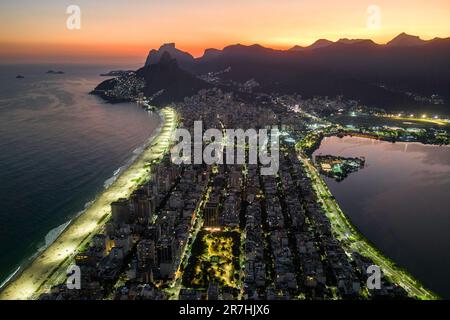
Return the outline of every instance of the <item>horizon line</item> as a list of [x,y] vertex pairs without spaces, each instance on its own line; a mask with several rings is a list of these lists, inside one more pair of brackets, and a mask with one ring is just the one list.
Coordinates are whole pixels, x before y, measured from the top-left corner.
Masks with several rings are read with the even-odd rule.
[[[233,42],[219,46],[204,46],[196,50],[191,46],[187,45],[188,49],[183,49],[187,44],[183,44],[178,47],[176,41],[170,41],[164,42],[158,46],[149,47],[144,44],[130,43],[126,44],[110,43],[100,44],[108,49],[100,51],[93,48],[98,48],[98,44],[88,43],[42,43],[0,42],[0,44],[8,45],[15,48],[20,47],[20,48],[38,46],[41,48],[46,45],[53,47],[64,47],[66,52],[56,54],[52,53],[48,55],[39,52],[37,60],[27,55],[28,51],[18,53],[13,51],[8,53],[6,50],[0,56],[7,59],[1,64],[5,65],[18,64],[40,64],[51,63],[74,64],[99,64],[97,59],[101,59],[108,63],[115,64],[123,64],[125,59],[133,58],[130,64],[136,63],[140,61],[144,62],[149,52],[153,50],[158,51],[162,46],[173,44],[176,49],[187,53],[196,59],[202,57],[207,50],[217,50],[222,51],[227,47],[240,45],[245,47],[258,46],[267,49],[282,51],[287,51],[297,47],[307,49],[319,41],[328,41],[334,44],[342,40],[349,40],[370,41],[379,46],[384,46],[401,35],[413,37],[425,42],[436,40],[445,40],[450,39],[450,36],[443,37],[435,36],[423,38],[419,35],[410,34],[402,32],[382,43],[377,42],[371,38],[355,38],[343,36],[333,40],[326,38],[319,38],[307,45],[296,44],[280,45],[258,42],[243,41]],[[68,56],[67,48],[72,49],[76,47],[83,51],[79,54],[74,54],[72,50]],[[128,52],[122,53],[118,50],[112,52],[107,50],[117,48],[115,47],[128,48]],[[109,52],[111,54],[104,55],[105,52]],[[10,62],[6,62],[9,58],[12,58]],[[54,58],[59,61],[54,62]],[[129,50],[132,48],[136,50]]]

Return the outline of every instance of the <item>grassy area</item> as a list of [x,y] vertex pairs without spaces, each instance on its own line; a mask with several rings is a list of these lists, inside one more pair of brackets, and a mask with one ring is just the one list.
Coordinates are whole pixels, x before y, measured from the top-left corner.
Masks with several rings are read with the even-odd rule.
[[205,231],[201,231],[193,245],[191,257],[183,277],[183,284],[187,287],[207,288],[210,282],[214,282],[219,284],[224,287],[235,288],[236,290],[239,286],[239,277],[240,267],[239,262],[240,250],[239,246],[240,242],[240,234],[235,231],[216,232],[210,233]]

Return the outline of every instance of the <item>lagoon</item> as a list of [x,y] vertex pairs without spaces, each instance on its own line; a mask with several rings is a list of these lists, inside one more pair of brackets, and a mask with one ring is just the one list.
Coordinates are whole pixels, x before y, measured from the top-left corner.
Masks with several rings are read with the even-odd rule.
[[355,226],[380,250],[421,281],[424,285],[446,299],[450,297],[450,147],[446,146],[435,146],[416,143],[392,143],[372,139],[347,136],[343,138],[333,137],[325,138],[313,156],[320,154],[348,157],[365,157],[366,165],[363,169],[348,176],[344,181],[338,182],[326,177],[324,179],[344,212]]

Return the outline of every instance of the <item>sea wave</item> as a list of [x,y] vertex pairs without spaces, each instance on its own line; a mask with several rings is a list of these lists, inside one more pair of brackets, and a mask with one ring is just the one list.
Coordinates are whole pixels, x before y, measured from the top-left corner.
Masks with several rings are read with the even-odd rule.
[[160,119],[160,123],[158,127],[154,130],[152,134],[144,143],[144,144],[132,151],[132,155],[126,162],[125,164],[114,171],[113,175],[104,181],[104,189],[108,189],[117,179],[120,175],[123,172],[136,161],[136,160],[145,150],[151,143],[155,138],[161,131],[164,120],[162,114],[158,113]]
[[144,146],[143,146],[136,148],[133,152],[133,154],[137,154],[137,155],[141,154],[144,150]]
[[148,144],[148,142],[146,142],[143,146],[136,148],[132,153],[133,155],[127,160],[125,164],[114,171],[113,175],[109,178],[105,180],[104,185],[104,189],[108,189],[117,179],[120,175],[123,172],[130,166],[132,165],[139,156],[139,155],[143,153]]
[[[8,276],[5,279],[0,285],[0,289],[13,279],[16,275],[20,274],[19,270],[20,271],[26,268],[34,259],[54,242],[64,231],[71,222],[73,220],[70,220],[50,230],[45,236],[43,244],[38,246],[37,250],[33,255],[26,259],[26,261],[18,266],[16,270],[14,271]],[[83,209],[78,215],[85,211]]]
[[59,236],[67,227],[71,222],[73,220],[70,220],[64,223],[59,226],[52,229],[47,233],[45,237],[45,241],[44,245],[39,248],[38,251],[38,252],[42,252],[43,251],[55,241]]
[[114,171],[113,176],[104,181],[104,189],[108,189],[110,185],[112,185],[117,179],[119,175],[122,170],[122,167],[119,167],[118,169]]
[[[84,209],[80,211],[71,219],[61,225],[50,230],[46,235],[43,244],[39,245],[37,251],[33,255],[29,257],[14,271],[0,284],[0,288],[1,288],[10,282],[14,280],[14,278],[20,275],[22,270],[24,270],[33,260],[53,243],[64,231],[70,224],[74,220],[85,212],[97,199],[98,195],[96,195],[94,199],[85,203]],[[159,113],[160,123],[158,127],[153,132],[151,136],[147,139],[143,145],[135,149],[132,156],[127,160],[125,164],[114,171],[113,176],[107,179],[104,184],[104,188],[106,189],[118,178],[120,174],[128,168],[144,151],[161,131],[164,121],[164,119],[161,113]]]
[[21,268],[21,266],[19,266],[16,270],[9,275],[0,285],[0,289],[5,285],[18,273]]

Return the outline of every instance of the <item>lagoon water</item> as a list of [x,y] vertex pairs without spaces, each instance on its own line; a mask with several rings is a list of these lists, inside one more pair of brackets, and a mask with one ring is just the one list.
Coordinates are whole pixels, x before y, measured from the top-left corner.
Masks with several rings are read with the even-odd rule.
[[[118,67],[116,66],[89,66],[71,65],[55,66],[33,65],[0,65],[0,284],[42,247],[54,240],[67,224],[73,218],[110,182],[113,175],[119,173],[119,169],[139,153],[160,122],[159,115],[144,111],[135,104],[106,104],[100,98],[87,94],[104,78],[98,75]],[[48,69],[63,70],[65,74],[45,74]],[[24,75],[24,79],[15,79],[18,74]]]
[[343,210],[353,223],[374,245],[421,281],[426,286],[444,298],[450,298],[450,146],[433,146],[416,143],[392,143],[357,137],[331,137],[323,140],[321,146],[313,155],[328,154],[347,157],[363,156],[367,159],[365,168],[348,176],[344,181],[340,182],[325,178],[327,184]]

